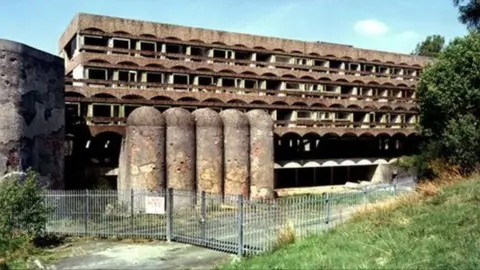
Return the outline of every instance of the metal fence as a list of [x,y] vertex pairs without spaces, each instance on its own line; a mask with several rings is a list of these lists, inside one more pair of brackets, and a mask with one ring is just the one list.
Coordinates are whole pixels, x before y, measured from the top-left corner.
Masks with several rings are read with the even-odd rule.
[[243,255],[273,250],[287,231],[299,237],[321,232],[343,222],[364,204],[372,203],[412,190],[415,184],[414,179],[404,179],[393,184],[369,186],[346,192],[296,196],[273,199],[247,199],[241,196],[222,196],[214,194],[196,193],[169,189],[157,192],[133,190],[101,190],[65,191],[49,190],[46,195],[46,204],[54,209],[47,223],[46,230],[50,233],[89,236],[114,236],[126,238],[148,238],[175,241],[202,246],[222,251]]

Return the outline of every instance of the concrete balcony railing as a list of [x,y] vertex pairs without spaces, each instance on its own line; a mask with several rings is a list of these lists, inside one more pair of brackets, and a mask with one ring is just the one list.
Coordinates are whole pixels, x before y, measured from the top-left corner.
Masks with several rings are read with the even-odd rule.
[[[416,81],[420,78],[417,76],[412,76],[401,74],[395,74],[366,71],[352,70],[334,68],[311,65],[302,65],[276,62],[258,61],[239,59],[221,58],[192,55],[174,53],[170,53],[138,50],[86,45],[82,45],[80,48],[80,52],[85,51],[94,51],[95,53],[112,54],[118,54],[150,58],[158,58],[197,62],[228,65],[234,65],[259,67],[277,68],[295,70],[304,70],[310,72],[353,75],[371,77],[376,77]],[[321,60],[326,60],[345,61],[345,59],[325,58],[325,57]],[[274,54],[274,52],[269,53]]]
[[[325,99],[352,100],[397,103],[414,103],[416,99],[412,97],[405,97],[378,95],[365,95],[345,94],[329,92],[298,90],[277,90],[254,88],[246,88],[215,86],[206,86],[187,84],[150,83],[144,82],[126,82],[110,80],[76,79],[65,78],[66,86],[66,92],[73,90],[77,87],[104,88],[121,89],[126,89],[132,91],[138,90],[134,94],[141,95],[145,91],[156,91],[159,95],[170,93],[167,91],[220,94],[225,93],[239,95],[253,95],[261,97],[269,97],[273,96],[280,97],[315,98]],[[381,89],[380,85],[378,88],[368,88],[371,89]]]

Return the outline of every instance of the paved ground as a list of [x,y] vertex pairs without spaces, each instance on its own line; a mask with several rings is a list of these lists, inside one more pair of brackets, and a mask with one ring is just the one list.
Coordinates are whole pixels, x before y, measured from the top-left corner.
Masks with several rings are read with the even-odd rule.
[[212,269],[219,264],[232,259],[232,255],[202,248],[178,243],[167,243],[163,242],[145,243],[128,243],[92,240],[90,241],[80,242],[71,244],[56,251],[62,258],[53,265],[48,266],[47,269],[54,269],[58,270],[69,269],[80,269],[84,270],[103,269],[207,269]]

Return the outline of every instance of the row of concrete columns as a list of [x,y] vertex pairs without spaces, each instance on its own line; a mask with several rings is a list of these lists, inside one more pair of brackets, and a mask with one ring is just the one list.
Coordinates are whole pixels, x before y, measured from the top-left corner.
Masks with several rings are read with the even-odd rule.
[[273,121],[268,113],[262,110],[254,110],[244,113],[234,109],[229,109],[218,113],[208,108],[198,109],[192,113],[182,108],[171,108],[162,113],[152,107],[141,107],[134,110],[128,117],[125,137],[122,142],[119,166],[118,189],[159,190],[166,188],[189,191],[203,191],[216,194],[235,195],[241,194],[255,198],[268,198],[273,196],[274,180]]

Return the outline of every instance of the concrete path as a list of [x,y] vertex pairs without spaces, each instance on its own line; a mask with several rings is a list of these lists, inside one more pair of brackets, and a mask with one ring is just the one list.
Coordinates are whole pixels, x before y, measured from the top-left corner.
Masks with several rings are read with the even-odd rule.
[[62,258],[56,263],[46,268],[59,270],[68,269],[72,270],[77,269],[87,270],[100,269],[213,269],[218,265],[232,258],[232,255],[198,247],[177,243],[170,243],[160,242],[136,244],[138,243],[128,243],[104,241],[93,241],[75,243],[61,252],[65,255],[58,255]]

